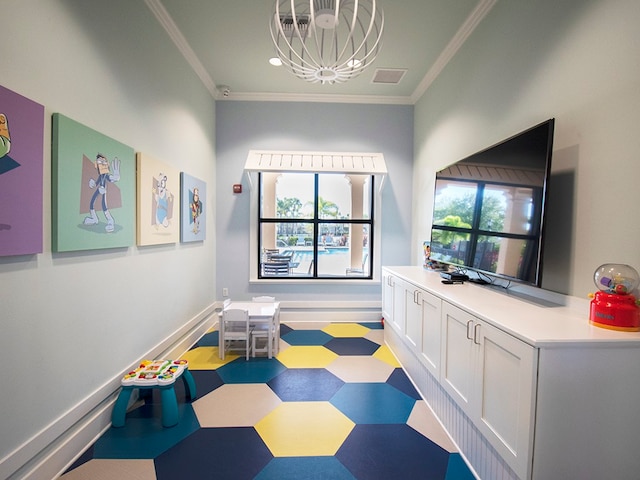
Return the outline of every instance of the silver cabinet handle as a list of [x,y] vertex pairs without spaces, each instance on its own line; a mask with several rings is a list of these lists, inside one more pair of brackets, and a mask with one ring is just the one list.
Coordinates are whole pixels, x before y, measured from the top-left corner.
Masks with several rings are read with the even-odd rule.
[[479,333],[479,328],[481,325],[482,324],[478,323],[474,326],[474,336],[473,340],[475,344],[480,345],[478,331]]
[[470,325],[474,322],[471,320],[469,320],[466,325],[467,331],[466,333],[467,339],[472,340],[472,338],[469,333],[470,327],[469,329]]

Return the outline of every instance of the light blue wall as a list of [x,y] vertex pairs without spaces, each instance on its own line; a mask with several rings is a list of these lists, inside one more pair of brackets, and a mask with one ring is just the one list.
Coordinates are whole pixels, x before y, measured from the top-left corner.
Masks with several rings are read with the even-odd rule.
[[499,1],[415,107],[415,145],[413,231],[413,261],[421,255],[420,242],[430,234],[434,171],[551,117],[556,118],[543,282],[543,288],[582,297],[594,291],[593,273],[600,264],[612,262],[629,264],[640,270],[640,253],[636,215],[640,202],[640,163],[637,156],[640,151],[640,67],[638,46],[640,42],[640,3],[634,0],[574,0],[570,1],[540,0],[535,2]]
[[[388,171],[382,195],[382,264],[393,265],[407,264],[410,260],[411,211],[411,181],[413,157],[413,107],[380,105],[217,101],[216,106],[217,205],[216,218],[217,232],[217,297],[222,298],[221,289],[227,287],[233,299],[245,299],[257,293],[275,294],[281,300],[380,300],[380,285],[361,286],[340,284],[315,286],[307,283],[280,285],[249,284],[249,215],[250,203],[249,186],[243,169],[249,149],[342,151],[357,152],[383,152]],[[231,189],[234,183],[243,183],[243,195],[234,195]]]
[[[113,383],[113,392],[121,374],[157,345],[169,338],[214,301],[215,242],[214,207],[215,164],[214,101],[142,1],[116,0],[106,2],[78,0],[3,0],[1,4],[2,26],[0,84],[45,106],[44,173],[44,252],[38,255],[0,258],[0,363],[4,375],[0,392],[0,478],[5,478],[68,428],[78,412],[105,399],[98,394]],[[59,112],[121,142],[206,181],[212,188],[207,203],[208,238],[204,243],[137,247],[56,254],[51,252],[51,113]]]

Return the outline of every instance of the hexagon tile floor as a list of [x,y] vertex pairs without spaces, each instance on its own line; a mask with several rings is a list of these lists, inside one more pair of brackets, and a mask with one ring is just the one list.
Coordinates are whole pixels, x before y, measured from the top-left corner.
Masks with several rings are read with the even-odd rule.
[[180,480],[185,479],[257,479],[262,480],[319,479],[361,480],[388,479],[470,480],[474,477],[451,441],[420,396],[383,340],[382,326],[377,323],[301,323],[282,324],[280,353],[274,359],[255,357],[246,362],[243,356],[227,355],[223,362],[218,356],[218,331],[210,331],[185,355],[197,386],[197,400],[186,402],[181,380],[176,383],[180,414],[179,425],[164,429],[161,424],[159,395],[128,412],[124,428],[111,428],[84,453],[61,478],[65,480],[92,479]]

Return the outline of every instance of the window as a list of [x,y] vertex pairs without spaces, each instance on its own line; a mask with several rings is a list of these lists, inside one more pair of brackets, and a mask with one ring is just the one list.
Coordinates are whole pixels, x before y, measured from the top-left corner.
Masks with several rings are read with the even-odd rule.
[[374,216],[374,176],[370,174],[295,172],[260,172],[258,176],[258,234],[257,277],[265,279],[299,278],[304,279],[346,279],[357,278],[372,279]]

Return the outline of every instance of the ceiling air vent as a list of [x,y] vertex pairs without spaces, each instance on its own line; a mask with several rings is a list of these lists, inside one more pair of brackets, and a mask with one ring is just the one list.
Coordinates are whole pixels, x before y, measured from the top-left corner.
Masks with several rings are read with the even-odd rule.
[[304,15],[300,15],[296,16],[296,22],[294,22],[293,16],[289,15],[280,16],[280,21],[284,34],[288,36],[297,35],[294,23],[296,23],[299,31],[302,38],[307,38],[309,31],[309,23],[310,21],[309,16]]
[[384,69],[376,69],[373,76],[372,83],[377,84],[398,84],[401,80],[407,71],[407,69]]

